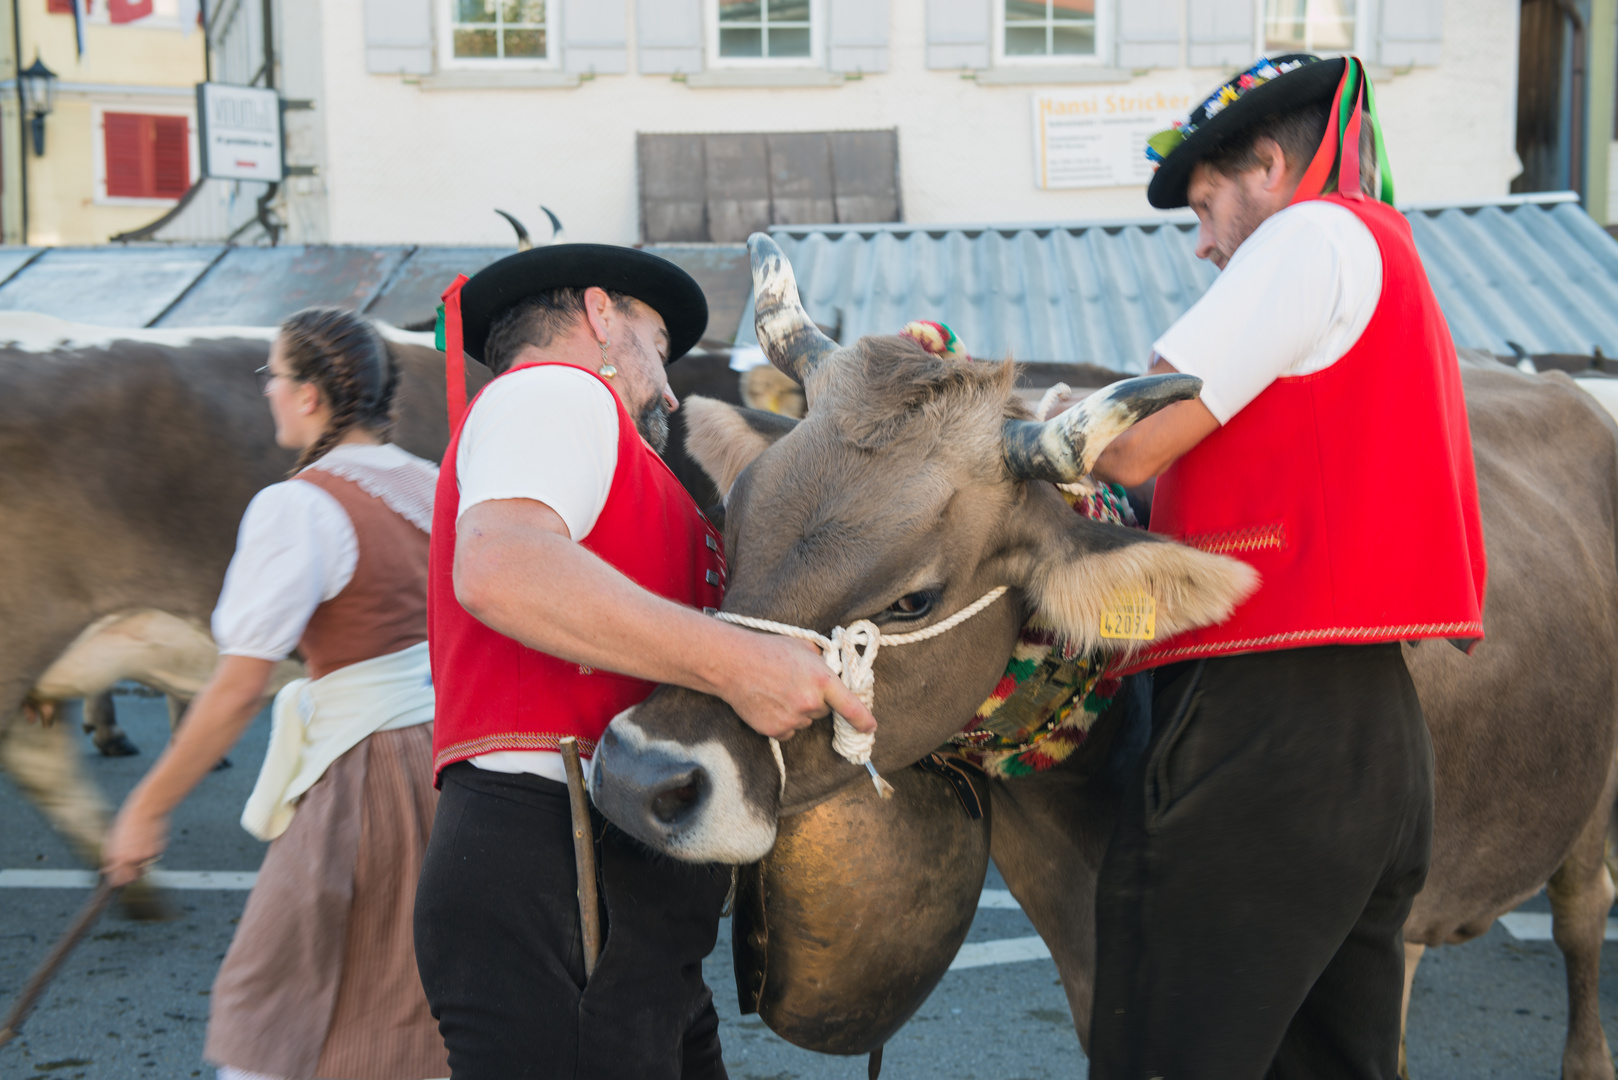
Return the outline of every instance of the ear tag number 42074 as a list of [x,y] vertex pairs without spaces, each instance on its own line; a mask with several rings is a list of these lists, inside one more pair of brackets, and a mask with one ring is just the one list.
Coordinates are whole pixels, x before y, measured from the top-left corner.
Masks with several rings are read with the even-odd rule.
[[1105,638],[1150,641],[1155,639],[1156,600],[1152,595],[1141,593],[1121,593],[1114,596],[1101,615],[1100,637]]

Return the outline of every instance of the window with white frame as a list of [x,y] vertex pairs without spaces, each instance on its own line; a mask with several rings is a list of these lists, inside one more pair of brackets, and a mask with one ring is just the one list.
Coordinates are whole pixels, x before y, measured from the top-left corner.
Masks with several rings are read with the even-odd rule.
[[710,28],[710,54],[718,66],[749,66],[759,64],[804,65],[814,63],[820,52],[819,0],[709,0]]
[[995,0],[997,59],[1013,63],[1051,61],[1063,62],[1094,61],[1101,53],[1101,22],[1098,16],[1098,0]]
[[449,55],[445,58],[454,65],[474,66],[482,63],[508,61],[531,65],[550,61],[555,46],[550,0],[447,0],[449,12]]
[[1264,48],[1267,53],[1303,52],[1324,53],[1346,53],[1355,50],[1357,0],[1264,0]]

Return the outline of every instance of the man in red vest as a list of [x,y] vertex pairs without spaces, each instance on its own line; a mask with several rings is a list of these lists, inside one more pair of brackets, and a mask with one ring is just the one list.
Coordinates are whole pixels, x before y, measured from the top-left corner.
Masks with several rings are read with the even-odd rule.
[[659,457],[674,401],[663,368],[695,345],[707,323],[707,304],[695,280],[667,260],[634,249],[574,243],[503,258],[448,295],[445,323],[452,369],[463,346],[496,373],[453,432],[439,475],[430,555],[429,640],[436,694],[434,749],[440,797],[414,910],[418,966],[457,1080],[723,1077],[716,1014],[699,965],[713,947],[731,870],[648,857],[637,844],[599,826],[596,841],[607,939],[586,986],[569,803],[557,740],[573,735],[586,759],[612,717],[644,699],[661,682],[722,696],[758,732],[784,739],[834,708],[862,729],[875,730],[870,712],[828,671],[817,651],[787,639],[748,632],[705,616],[721,602],[725,568],[721,540]]
[[1133,487],[1157,476],[1152,530],[1250,562],[1261,574],[1261,588],[1223,624],[1152,644],[1131,666],[1155,669],[1153,730],[1100,873],[1091,1075],[1099,1080],[1175,1077],[1390,1078],[1397,1074],[1403,968],[1402,925],[1428,871],[1433,797],[1431,745],[1399,643],[1440,637],[1468,651],[1481,638],[1485,566],[1469,431],[1454,347],[1403,217],[1396,211],[1371,88],[1358,61],[1296,54],[1263,60],[1216,91],[1180,126],[1151,139],[1149,156],[1161,162],[1147,193],[1156,208],[1193,207],[1200,222],[1197,253],[1222,269],[1214,285],[1156,342],[1154,371],[1184,371],[1204,380],[1200,400],[1175,404],[1124,433],[1100,458],[1095,475]]

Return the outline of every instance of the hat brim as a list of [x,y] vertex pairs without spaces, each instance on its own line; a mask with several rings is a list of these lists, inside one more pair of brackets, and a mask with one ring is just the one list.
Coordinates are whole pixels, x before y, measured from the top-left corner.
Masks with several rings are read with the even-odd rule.
[[698,343],[708,324],[708,305],[703,291],[692,276],[673,262],[638,249],[602,244],[570,243],[536,248],[504,257],[480,271],[463,286],[461,294],[464,351],[481,361],[492,324],[504,313],[523,300],[554,289],[598,287],[613,292],[626,294],[648,305],[663,318],[669,338],[669,361],[677,360]]
[[[1148,201],[1154,208],[1167,210],[1188,206],[1188,186],[1194,166],[1205,157],[1256,124],[1279,113],[1322,101],[1330,102],[1342,77],[1347,61],[1343,57],[1306,64],[1250,90],[1200,126],[1165,158],[1150,182],[1147,193]],[[1290,57],[1272,57],[1278,63]]]

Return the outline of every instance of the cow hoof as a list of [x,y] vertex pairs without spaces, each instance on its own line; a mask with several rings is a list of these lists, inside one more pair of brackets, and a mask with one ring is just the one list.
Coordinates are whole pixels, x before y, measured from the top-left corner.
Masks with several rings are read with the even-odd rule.
[[126,735],[120,732],[116,735],[104,739],[97,737],[93,739],[94,744],[102,756],[111,757],[122,757],[139,755],[140,750]]
[[125,919],[142,922],[152,922],[171,921],[178,918],[180,913],[164,891],[143,877],[123,888],[119,898],[120,913]]

